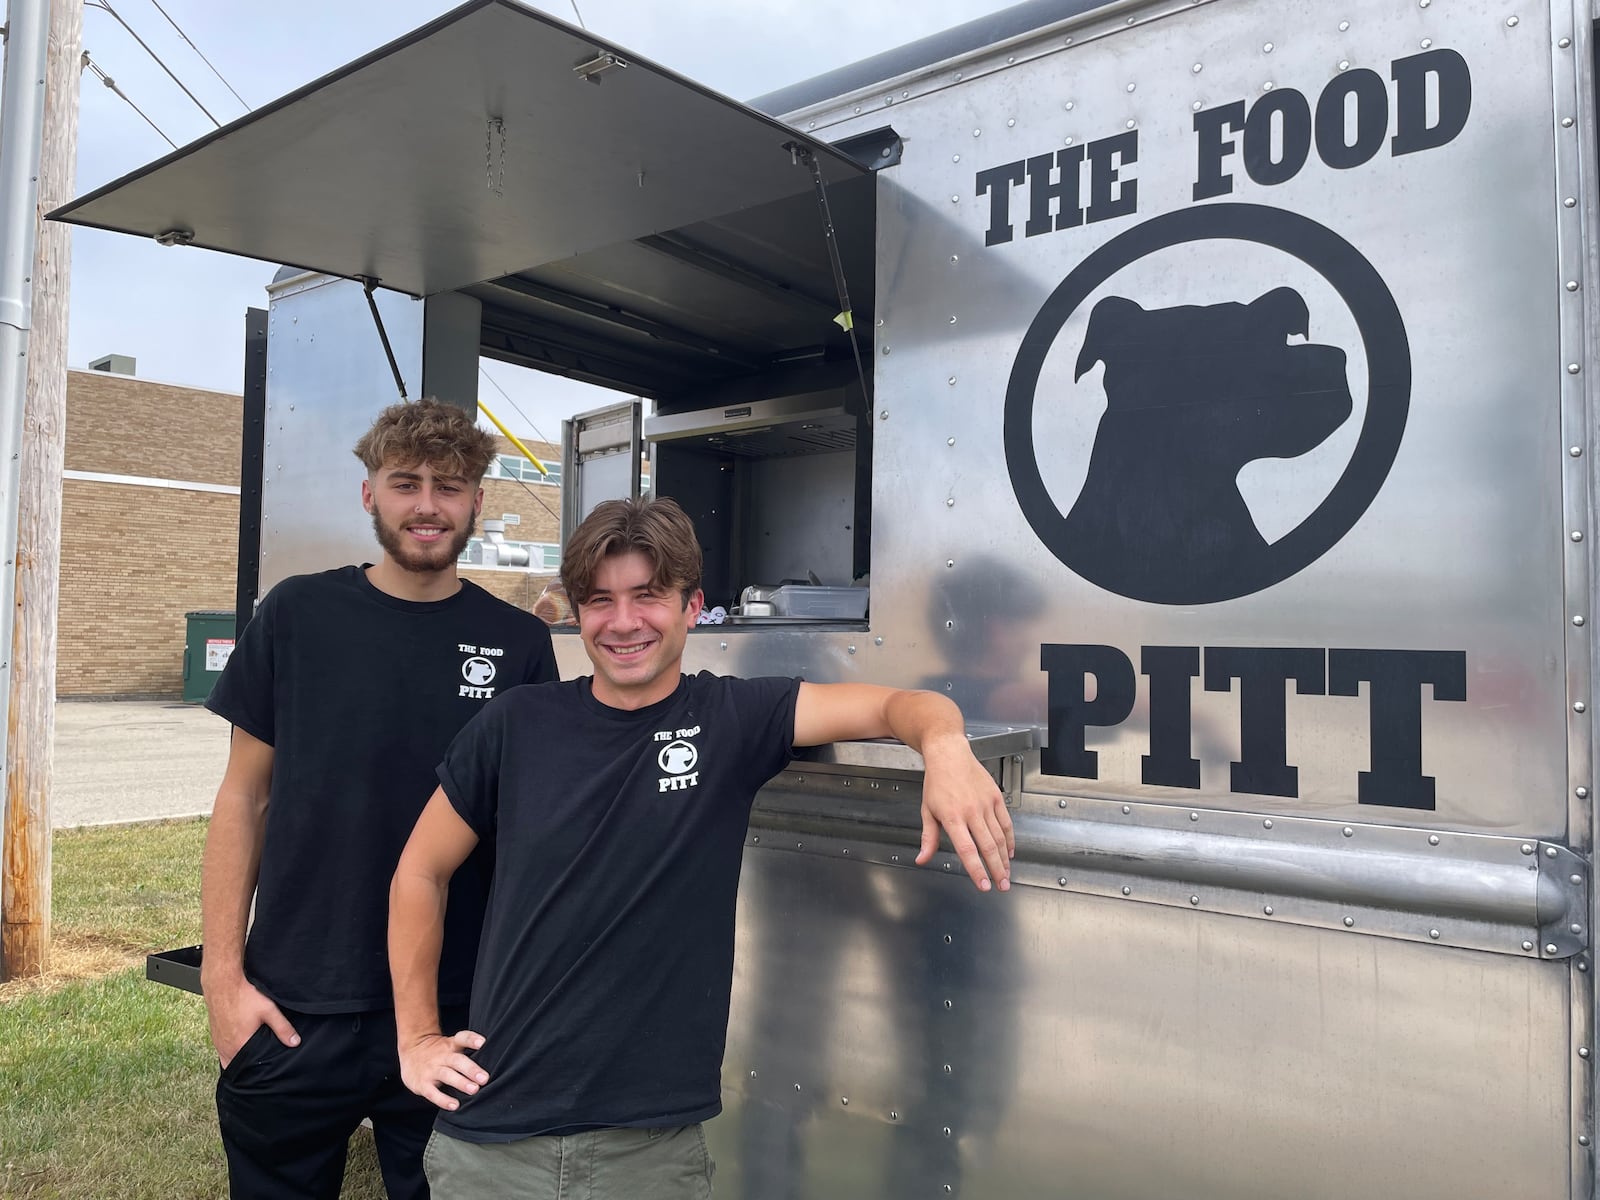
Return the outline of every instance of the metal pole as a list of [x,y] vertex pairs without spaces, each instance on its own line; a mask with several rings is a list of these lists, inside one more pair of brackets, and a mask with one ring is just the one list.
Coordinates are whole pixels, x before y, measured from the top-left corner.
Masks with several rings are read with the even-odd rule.
[[[38,184],[42,151],[50,6],[49,0],[10,0],[3,84],[0,88],[0,764],[6,759],[12,672],[13,629],[16,604],[15,569],[19,496],[20,453],[24,431],[28,344],[32,321],[31,300],[36,238]],[[8,846],[4,861],[11,859]]]

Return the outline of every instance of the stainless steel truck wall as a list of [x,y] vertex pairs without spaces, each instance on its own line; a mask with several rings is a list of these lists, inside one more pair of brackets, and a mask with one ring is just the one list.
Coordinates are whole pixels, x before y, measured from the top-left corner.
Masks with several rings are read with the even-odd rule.
[[1066,1195],[1088,1197],[1590,1196],[1592,1189],[1590,903],[1592,534],[1589,285],[1595,270],[1593,51],[1588,5],[1127,3],[794,113],[790,123],[832,141],[891,123],[905,155],[879,175],[871,624],[855,632],[709,632],[690,640],[691,668],[926,685],[951,693],[973,717],[1043,727],[1047,745],[1014,764],[1019,891],[979,898],[949,866],[908,870],[915,782],[869,771],[798,765],[767,793],[749,835],[724,1118],[712,1126],[724,1181],[743,1196]]

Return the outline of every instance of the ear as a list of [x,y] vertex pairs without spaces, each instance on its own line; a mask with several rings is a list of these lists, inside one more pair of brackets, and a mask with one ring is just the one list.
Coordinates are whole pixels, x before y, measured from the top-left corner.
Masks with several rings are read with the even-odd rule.
[[370,515],[374,510],[374,498],[373,489],[370,477],[362,479],[361,490],[363,509]]
[[1280,340],[1296,334],[1309,338],[1309,312],[1307,304],[1296,290],[1281,286],[1263,295],[1249,304],[1248,308],[1259,329]]
[[686,607],[687,624],[692,629],[698,622],[698,618],[704,606],[704,597],[703,590],[698,589],[689,597]]
[[1124,331],[1128,324],[1144,314],[1142,307],[1137,303],[1122,297],[1110,296],[1096,304],[1090,315],[1082,348],[1075,367],[1074,382],[1078,380],[1096,364],[1105,361],[1107,352],[1123,340]]
[[474,502],[473,513],[475,517],[480,516],[483,508],[485,494],[484,489],[480,486],[477,491]]

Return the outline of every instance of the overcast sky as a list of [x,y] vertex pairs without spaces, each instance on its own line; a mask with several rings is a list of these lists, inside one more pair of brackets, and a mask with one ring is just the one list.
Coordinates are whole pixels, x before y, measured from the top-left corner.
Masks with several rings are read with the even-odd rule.
[[[1005,0],[926,0],[873,3],[856,0],[576,0],[590,31],[729,96],[747,99],[1005,7]],[[74,367],[110,352],[133,355],[141,377],[237,392],[242,382],[244,310],[265,304],[271,266],[204,251],[164,248],[130,236],[80,229],[74,231],[69,358]],[[259,107],[452,9],[445,0],[162,0],[161,6],[251,106]],[[211,131],[212,124],[109,13],[90,5],[84,16],[84,48],[125,94],[180,146]],[[171,152],[167,144],[134,110],[87,70],[83,76],[76,192],[80,195]],[[605,400],[609,396],[547,376],[490,362],[486,370],[511,396],[522,417],[480,378],[483,397],[519,434],[540,432],[558,440],[560,416]],[[112,5],[223,125],[244,114],[244,109],[149,0],[109,0]],[[563,20],[576,21],[570,2],[541,6]]]

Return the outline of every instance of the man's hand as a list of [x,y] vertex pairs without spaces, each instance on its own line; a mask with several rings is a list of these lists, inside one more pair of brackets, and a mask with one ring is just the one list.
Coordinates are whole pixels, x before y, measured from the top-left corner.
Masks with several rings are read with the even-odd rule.
[[292,1047],[300,1045],[300,1037],[275,1003],[241,977],[237,982],[226,984],[210,983],[203,985],[208,1014],[211,1038],[221,1065],[225,1070],[246,1041],[263,1025],[269,1026],[284,1045]]
[[467,1095],[475,1094],[488,1080],[488,1074],[466,1055],[465,1051],[481,1049],[486,1039],[471,1030],[463,1030],[452,1036],[433,1033],[403,1041],[399,1048],[402,1080],[409,1090],[447,1111],[455,1111],[460,1103],[439,1089],[445,1085]]
[[991,774],[974,758],[963,734],[927,739],[922,747],[925,769],[922,812],[923,830],[917,864],[926,864],[938,850],[941,825],[966,870],[981,892],[996,886],[1002,891],[1010,890],[1009,862],[1015,853],[1013,827],[1003,797]]

